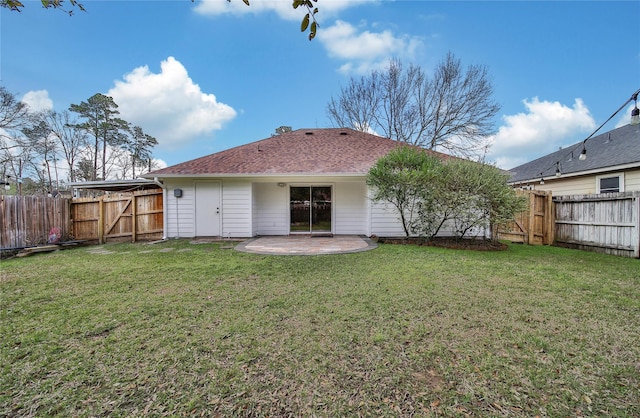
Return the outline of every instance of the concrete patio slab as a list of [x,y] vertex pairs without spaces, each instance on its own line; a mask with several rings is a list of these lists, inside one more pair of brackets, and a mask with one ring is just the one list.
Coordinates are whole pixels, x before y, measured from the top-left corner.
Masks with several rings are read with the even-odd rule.
[[316,237],[315,236],[280,236],[252,238],[239,244],[234,248],[238,251],[259,254],[282,255],[312,255],[335,254],[352,253],[366,251],[376,248],[378,245],[368,238],[357,236],[350,236]]

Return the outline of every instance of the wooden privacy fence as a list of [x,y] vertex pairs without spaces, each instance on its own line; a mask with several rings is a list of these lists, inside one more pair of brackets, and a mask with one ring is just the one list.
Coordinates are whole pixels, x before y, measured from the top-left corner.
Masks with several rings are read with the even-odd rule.
[[555,205],[556,245],[606,253],[621,256],[640,258],[640,192],[627,192],[625,193],[612,193],[593,195],[558,196],[553,199]]
[[551,245],[554,240],[554,226],[552,200],[551,192],[537,191],[517,191],[517,194],[527,199],[527,210],[516,215],[516,220],[502,227],[498,230],[498,238],[518,243],[524,243],[534,245]]
[[19,249],[48,243],[50,232],[55,229],[59,230],[58,239],[64,240],[68,239],[71,233],[70,210],[70,199],[64,198],[55,198],[43,196],[10,196],[2,195],[0,199],[0,248],[5,249]]
[[107,195],[94,198],[79,198],[73,200],[71,211],[73,238],[77,240],[97,241],[103,243],[110,240],[119,241],[127,240],[131,241],[161,239],[163,234],[163,193],[161,189],[153,189],[113,195]]

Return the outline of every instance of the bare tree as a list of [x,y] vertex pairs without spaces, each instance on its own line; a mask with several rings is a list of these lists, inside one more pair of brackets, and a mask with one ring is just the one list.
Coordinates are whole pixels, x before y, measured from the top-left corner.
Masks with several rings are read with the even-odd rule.
[[6,159],[11,158],[12,154],[11,150],[18,146],[15,141],[16,137],[21,136],[21,129],[27,126],[31,119],[31,115],[28,105],[18,100],[14,94],[10,92],[4,87],[0,85],[0,152],[2,155],[0,163],[7,163]]
[[34,151],[25,140],[22,131],[25,128],[33,121],[33,116],[27,104],[18,100],[14,94],[10,92],[4,87],[0,85],[0,164],[4,182],[9,176],[17,182],[18,194],[22,194],[22,181],[23,177],[29,170],[30,163],[34,157]]
[[9,144],[0,148],[0,163],[2,167],[3,176],[10,177],[16,182],[18,195],[22,195],[22,185],[23,181],[28,175],[35,174],[40,176],[41,172],[33,173],[33,169],[37,155],[33,145],[20,133],[13,132],[11,136],[7,137],[5,144]]
[[356,79],[352,78],[347,87],[342,88],[337,98],[332,97],[327,107],[328,116],[334,126],[351,127],[357,130],[375,132],[390,138],[429,149],[443,151],[455,155],[467,157],[481,157],[486,151],[488,144],[487,138],[495,132],[494,118],[501,107],[492,99],[493,88],[487,69],[483,66],[473,65],[463,68],[460,60],[449,52],[435,70],[431,78],[419,67],[412,64],[405,68],[398,59],[391,60],[385,70],[375,70],[369,75]]
[[372,123],[376,120],[376,112],[382,101],[382,90],[378,87],[381,74],[375,70],[369,77],[363,77],[357,80],[352,78],[348,86],[341,89],[341,93],[337,99],[332,97],[328,107],[328,113],[334,125],[340,127],[351,127],[357,130],[365,132],[370,132]]
[[78,122],[71,119],[69,111],[57,112],[52,110],[46,112],[45,116],[47,123],[50,127],[51,135],[54,136],[61,150],[69,170],[68,180],[72,182],[76,181],[75,174],[76,173],[75,166],[87,148],[87,135],[86,130],[77,128]]
[[0,85],[0,129],[7,131],[16,129],[20,129],[28,122],[29,112],[29,108],[27,104],[18,100],[14,94],[10,92],[4,87]]
[[52,164],[57,159],[58,145],[56,140],[51,134],[51,130],[44,118],[44,114],[39,114],[33,124],[22,129],[24,136],[25,137],[18,142],[24,150],[32,150],[32,158],[25,161],[31,168],[32,173],[39,178],[43,191],[50,192],[53,190]]

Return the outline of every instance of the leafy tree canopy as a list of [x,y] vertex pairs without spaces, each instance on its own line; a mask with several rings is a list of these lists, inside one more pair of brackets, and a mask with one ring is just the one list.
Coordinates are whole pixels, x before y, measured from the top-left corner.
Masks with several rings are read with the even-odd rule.
[[395,209],[402,224],[406,236],[417,236],[428,240],[434,238],[445,227],[458,238],[481,235],[491,231],[492,238],[496,238],[496,227],[512,220],[516,214],[524,209],[523,202],[508,184],[506,174],[494,166],[458,158],[451,158],[443,160],[434,154],[416,147],[402,146],[377,161],[368,173],[367,184],[373,188],[372,200],[388,203]]
[[367,177],[367,184],[373,188],[372,200],[388,202],[396,209],[407,237],[413,233],[412,223],[423,201],[428,198],[429,189],[424,186],[432,183],[439,174],[441,163],[437,157],[427,151],[408,146],[402,146],[392,151],[384,157],[379,159],[370,170]]
[[[64,0],[41,0],[41,3],[44,8],[49,8],[63,10],[71,15],[73,14],[74,7],[82,11],[85,11],[84,5],[76,0],[67,0],[72,9],[64,10],[63,7]],[[6,8],[15,11],[20,11],[24,8],[24,4],[19,0],[0,0],[0,7]]]

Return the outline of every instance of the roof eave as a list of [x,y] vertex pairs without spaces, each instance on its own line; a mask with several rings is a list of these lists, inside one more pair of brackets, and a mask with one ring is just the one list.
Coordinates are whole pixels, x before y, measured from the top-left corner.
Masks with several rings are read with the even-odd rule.
[[[640,168],[640,161],[621,165],[605,167],[582,171],[569,173],[562,173],[558,178],[554,175],[547,176],[544,178],[550,181],[557,179],[564,179],[583,176],[590,175],[595,175],[608,172],[612,172],[636,168]],[[537,176],[533,178],[510,181],[507,183],[511,185],[523,184],[540,181],[543,176]]]
[[156,174],[150,173],[142,177],[151,179],[156,178],[160,179],[167,178],[236,178],[274,177],[294,177],[298,176],[311,177],[363,177],[367,175],[367,173],[358,172],[342,173],[317,173],[310,172],[306,173],[217,173],[195,174],[178,174],[174,173],[160,174]]

